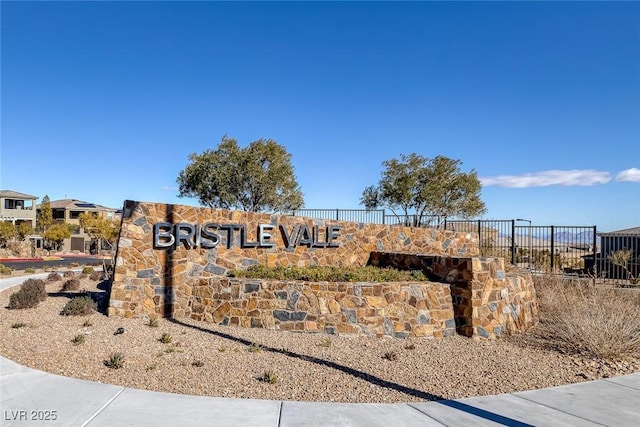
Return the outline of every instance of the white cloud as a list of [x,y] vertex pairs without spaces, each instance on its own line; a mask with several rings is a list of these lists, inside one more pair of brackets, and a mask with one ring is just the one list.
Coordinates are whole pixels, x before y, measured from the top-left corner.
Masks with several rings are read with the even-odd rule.
[[520,175],[504,175],[479,178],[484,186],[494,186],[514,188],[539,187],[556,185],[569,186],[588,186],[607,183],[612,180],[610,174],[606,172],[589,169],[587,170],[552,170]]
[[164,186],[160,188],[164,191],[177,191],[178,189],[178,187],[170,186]]
[[616,177],[616,181],[640,182],[640,169],[636,168],[632,168],[619,172]]

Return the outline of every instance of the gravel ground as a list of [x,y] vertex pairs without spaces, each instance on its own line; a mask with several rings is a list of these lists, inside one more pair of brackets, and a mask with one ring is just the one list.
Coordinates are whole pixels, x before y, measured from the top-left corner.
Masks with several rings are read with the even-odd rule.
[[[157,328],[149,326],[141,319],[110,318],[97,312],[87,316],[63,316],[59,313],[72,294],[61,293],[62,281],[46,285],[50,296],[33,309],[7,310],[9,297],[18,287],[0,293],[0,354],[26,366],[56,374],[141,389],[194,395],[283,400],[386,403],[458,398],[505,393],[561,385],[640,371],[640,360],[611,362],[587,359],[542,348],[526,335],[498,340],[475,340],[458,336],[444,339],[384,339],[322,335],[217,326],[185,319],[177,321],[159,319]],[[104,364],[116,352],[123,353],[125,360],[122,369],[111,369]],[[103,292],[104,286],[85,278],[81,283],[85,290]],[[276,382],[272,384],[263,380],[266,372],[274,373]],[[82,344],[74,345],[71,340],[80,334],[86,338]],[[158,339],[165,333],[171,336],[171,343],[164,344]],[[113,335],[118,328],[124,328],[124,333]]]

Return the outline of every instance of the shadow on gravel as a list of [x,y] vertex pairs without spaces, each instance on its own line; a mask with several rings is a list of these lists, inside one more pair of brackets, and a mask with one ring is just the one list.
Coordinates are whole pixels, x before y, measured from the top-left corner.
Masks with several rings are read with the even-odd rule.
[[[430,401],[444,399],[443,397],[388,381],[373,375],[340,364],[315,357],[301,354],[288,350],[275,348],[267,346],[262,346],[262,350],[309,362],[328,367],[347,374],[364,380],[381,387],[401,392],[410,396]],[[214,331],[204,328],[179,321],[174,318],[167,319],[181,326],[191,328],[203,332],[211,334],[249,346],[255,343],[248,340],[218,331]]]
[[[405,386],[394,382],[388,381],[373,375],[339,364],[312,356],[302,355],[289,350],[275,348],[263,345],[262,350],[283,355],[300,360],[328,367],[366,381],[377,386],[397,391],[413,397],[417,397],[426,401],[437,401],[437,403],[493,422],[502,425],[512,427],[533,427],[532,425],[488,411],[458,401],[450,400],[446,400],[444,397]],[[204,328],[182,322],[172,317],[166,319],[178,325],[214,335],[248,346],[255,344],[248,340],[225,333]],[[416,410],[420,411],[420,409],[412,406]]]
[[97,291],[88,290],[70,291],[49,292],[47,295],[54,298],[61,297],[72,299],[72,298],[80,296],[88,296],[97,304],[97,312],[106,316],[108,311],[109,300],[112,280],[103,280],[96,285]]

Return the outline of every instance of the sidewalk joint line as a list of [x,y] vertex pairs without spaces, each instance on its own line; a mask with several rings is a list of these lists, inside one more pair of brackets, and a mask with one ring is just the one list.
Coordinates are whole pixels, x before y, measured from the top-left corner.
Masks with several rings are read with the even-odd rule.
[[608,378],[602,379],[599,381],[603,381],[616,386],[620,386],[636,391],[640,391],[640,388],[635,387],[624,384],[621,384],[617,382],[611,380],[615,378],[620,378],[618,377],[610,377]]
[[114,401],[119,395],[123,393],[126,389],[127,388],[123,387],[106,403],[91,416],[87,421],[82,424],[82,427],[86,426],[92,421]]
[[[441,423],[443,422],[439,420],[430,415],[418,408],[412,405],[416,402],[406,402],[403,404],[415,410],[421,414],[421,415],[433,420],[436,422],[443,424]],[[436,401],[427,401],[423,402],[418,402],[421,403],[427,403],[438,402]]]
[[573,414],[557,408],[547,405],[525,397],[519,395],[511,394],[511,396],[522,399],[535,404],[545,407],[549,409],[569,415],[573,417],[587,421],[591,423],[603,426],[608,426],[606,424],[602,424],[591,419],[586,418],[579,415]]
[[277,423],[277,427],[280,427],[281,422],[282,418],[283,401],[280,401],[279,404],[278,418]]

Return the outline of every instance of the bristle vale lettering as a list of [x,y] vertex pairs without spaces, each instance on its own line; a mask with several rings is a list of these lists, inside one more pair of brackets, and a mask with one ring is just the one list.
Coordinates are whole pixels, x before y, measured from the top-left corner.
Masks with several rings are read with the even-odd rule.
[[341,226],[333,225],[323,227],[302,225],[298,224],[288,228],[282,224],[277,228],[271,224],[259,224],[253,234],[245,224],[231,223],[210,223],[200,224],[159,222],[153,225],[153,249],[176,249],[182,245],[189,250],[198,248],[209,249],[215,248],[222,243],[228,248],[238,246],[242,249],[259,248],[265,249],[276,247],[277,243],[276,234],[278,229],[285,249],[293,249],[300,246],[319,249],[330,248],[336,248],[340,246],[339,242]]

